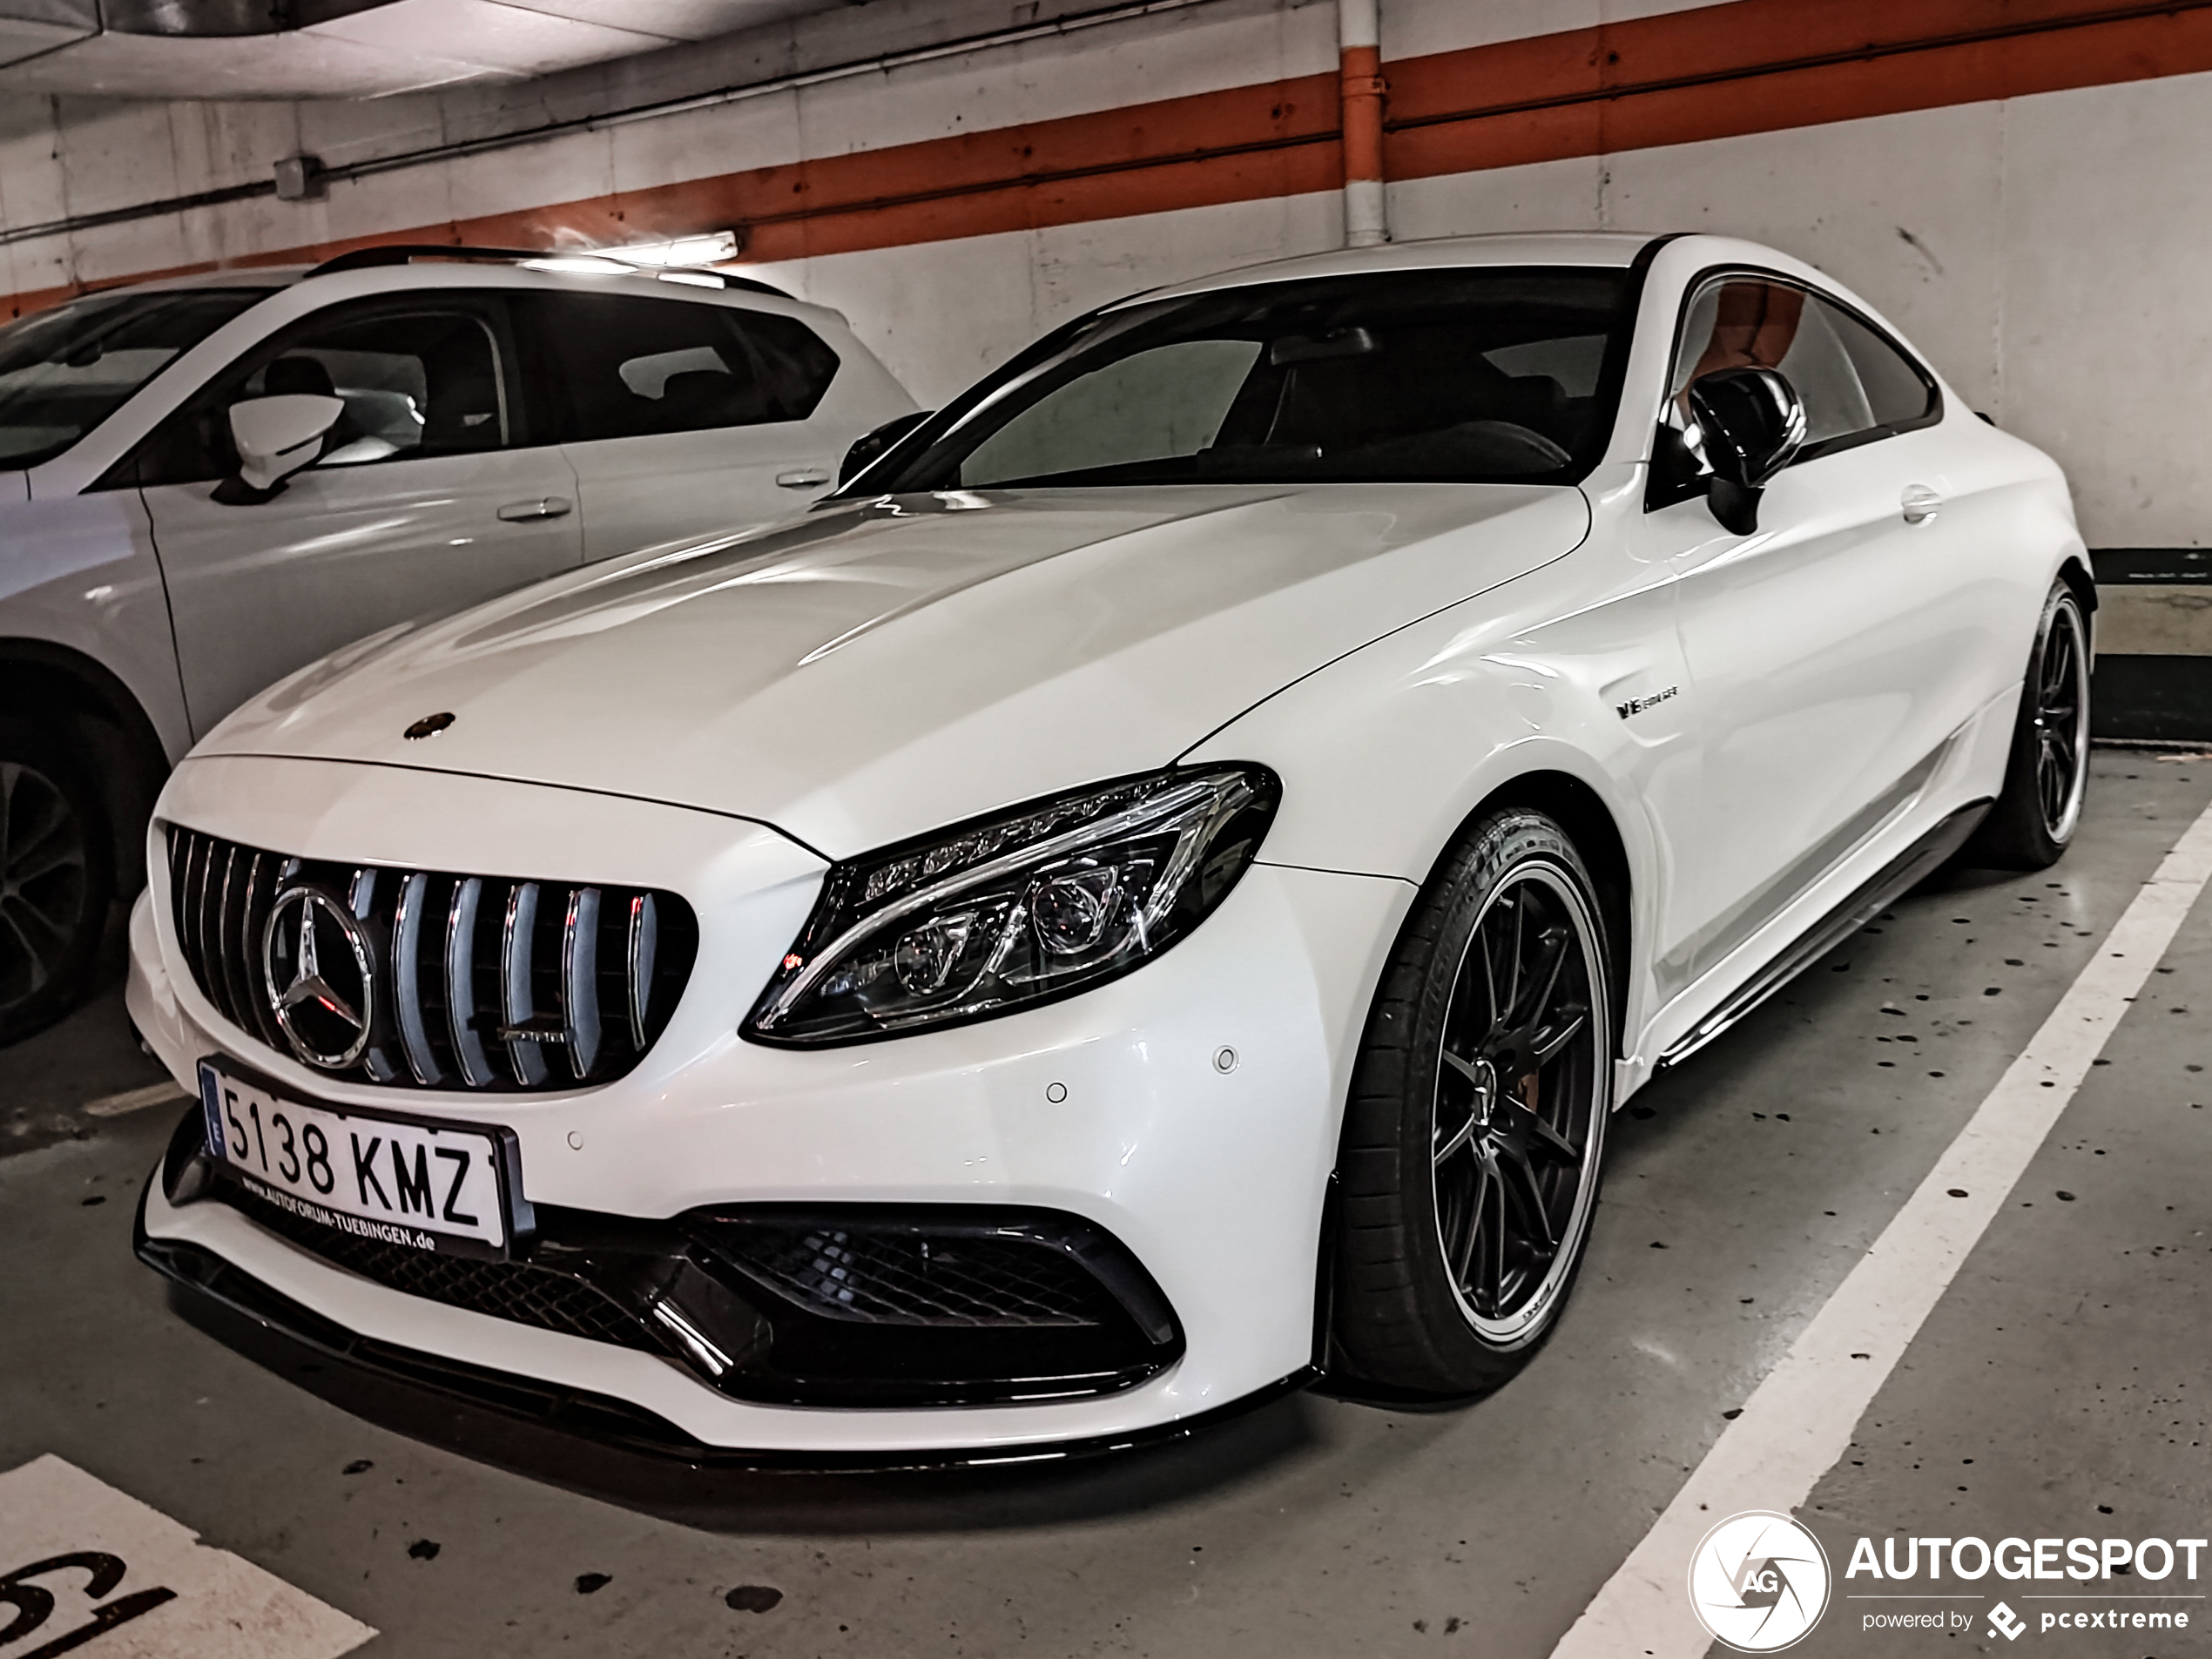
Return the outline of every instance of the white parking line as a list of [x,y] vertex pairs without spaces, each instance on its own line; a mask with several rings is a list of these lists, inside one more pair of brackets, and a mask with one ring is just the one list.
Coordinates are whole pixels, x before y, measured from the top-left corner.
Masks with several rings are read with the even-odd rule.
[[84,1103],[82,1109],[88,1116],[103,1118],[125,1115],[173,1101],[182,1101],[188,1098],[186,1092],[173,1082],[165,1082],[138,1089],[99,1097]]
[[1686,1578],[1693,1550],[1716,1521],[1748,1509],[1793,1512],[1846,1450],[1858,1420],[2036,1153],[2212,875],[2212,807],[2208,807],[2171,849],[2054,1010],[1896,1217],[1748,1400],[1654,1525],[1554,1649],[1554,1659],[1699,1659],[1713,1643],[1689,1608]]
[[0,1476],[0,1606],[13,1612],[8,1636],[36,1644],[24,1654],[64,1652],[91,1642],[101,1659],[337,1659],[378,1633],[235,1554],[200,1545],[191,1529],[55,1456],[47,1455]]

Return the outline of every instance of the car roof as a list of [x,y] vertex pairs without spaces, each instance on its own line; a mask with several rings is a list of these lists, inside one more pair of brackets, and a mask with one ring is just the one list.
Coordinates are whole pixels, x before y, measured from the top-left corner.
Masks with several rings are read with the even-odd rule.
[[1638,253],[1656,239],[1655,233],[1567,232],[1503,233],[1401,241],[1371,248],[1338,250],[1264,262],[1144,292],[1120,302],[1149,301],[1255,284],[1373,272],[1514,266],[1588,266],[1622,268],[1633,264]]

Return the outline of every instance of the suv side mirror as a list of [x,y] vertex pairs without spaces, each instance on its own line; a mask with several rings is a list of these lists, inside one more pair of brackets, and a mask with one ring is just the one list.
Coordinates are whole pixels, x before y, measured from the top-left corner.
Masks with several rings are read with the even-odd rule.
[[323,439],[345,412],[345,404],[339,397],[306,394],[287,394],[245,400],[232,405],[227,415],[241,465],[228,496],[217,496],[231,505],[266,500],[279,492],[287,476],[318,458]]
[[1758,500],[1764,486],[1797,454],[1806,436],[1806,417],[1802,402],[1786,378],[1774,368],[1746,366],[1717,370],[1698,378],[1688,388],[1687,399],[1710,474],[1710,504],[1716,520],[1733,533],[1748,536],[1757,529]]
[[840,489],[889,450],[900,439],[934,413],[924,410],[897,416],[855,440],[846,454],[840,466],[837,482]]

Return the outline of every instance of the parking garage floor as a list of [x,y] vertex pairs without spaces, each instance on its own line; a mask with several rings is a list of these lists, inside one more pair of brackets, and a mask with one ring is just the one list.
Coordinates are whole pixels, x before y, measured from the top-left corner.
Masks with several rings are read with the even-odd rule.
[[[2079,842],[2056,870],[2028,877],[1956,873],[1907,898],[1719,1042],[1646,1089],[1616,1123],[1605,1199],[1576,1297],[1554,1339],[1511,1388],[1462,1410],[1407,1415],[1305,1394],[1258,1410],[1195,1442],[1083,1466],[921,1477],[678,1476],[423,1397],[373,1393],[251,1332],[185,1322],[129,1249],[138,1188],[185,1105],[132,1046],[116,993],[0,1062],[0,1472],[51,1454],[378,1632],[369,1655],[1546,1655],[1607,1581],[1751,1393],[1951,1143],[2175,840],[2212,799],[2212,756],[2102,752]],[[2205,1450],[2212,1252],[2212,897],[2202,900],[1800,1515],[1828,1548],[1839,1599],[1799,1653],[1925,1650],[1932,1634],[1866,1634],[1843,1567],[1858,1534],[2202,1536],[2212,1493]],[[2067,1651],[2137,1658],[2212,1650],[2135,1633],[2078,1635]],[[1942,1641],[1946,1652],[2007,1650],[1979,1623]]]

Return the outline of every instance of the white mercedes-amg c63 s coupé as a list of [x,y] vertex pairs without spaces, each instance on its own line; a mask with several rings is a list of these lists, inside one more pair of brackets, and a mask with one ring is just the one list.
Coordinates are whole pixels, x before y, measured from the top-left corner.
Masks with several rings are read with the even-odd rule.
[[143,1036],[197,1096],[144,1200],[138,1253],[179,1282],[349,1362],[681,1457],[856,1467],[1035,1456],[1134,1444],[1316,1378],[1394,1400],[1475,1396],[1511,1377],[1557,1322],[1591,1227],[1610,1111],[1949,857],[2032,868],[2060,855],[2081,812],[2094,591],[2063,476],[2047,456],[1978,417],[1867,304],[1794,259],[1717,236],[1477,238],[1314,256],[1150,292],[1070,321],[921,423],[863,439],[834,495],[768,528],[635,553],[340,652],[249,702],[181,764],[158,803],[128,995]]

